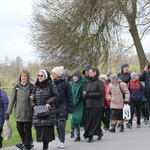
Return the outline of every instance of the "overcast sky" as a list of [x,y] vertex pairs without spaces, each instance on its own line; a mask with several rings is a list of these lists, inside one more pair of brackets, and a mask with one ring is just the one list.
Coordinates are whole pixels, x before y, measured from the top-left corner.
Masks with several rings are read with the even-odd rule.
[[37,54],[33,53],[33,49],[31,45],[28,44],[28,36],[27,38],[28,28],[27,19],[29,19],[31,13],[32,7],[31,9],[32,0],[0,0],[0,53],[0,61],[3,61],[7,55],[10,60],[17,58],[15,57],[20,56],[23,60],[27,61],[29,60],[33,61],[36,59],[36,55]]
[[[27,19],[28,21],[32,10],[31,3],[32,5],[32,0],[0,0],[0,53],[0,61],[2,61],[4,60],[6,56],[11,60],[17,58],[15,57],[20,56],[23,60],[27,61],[31,60],[32,61],[36,60],[36,55],[33,51],[33,50],[32,46],[28,44],[28,39],[27,35],[28,31],[28,28]],[[150,36],[148,36],[142,40],[143,45],[145,52],[150,52]]]

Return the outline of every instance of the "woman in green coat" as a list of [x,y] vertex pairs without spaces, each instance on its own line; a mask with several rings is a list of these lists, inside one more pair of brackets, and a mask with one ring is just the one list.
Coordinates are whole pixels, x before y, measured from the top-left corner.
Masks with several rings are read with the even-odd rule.
[[84,105],[84,101],[82,95],[82,89],[85,82],[85,78],[83,77],[82,76],[79,70],[77,70],[77,69],[73,71],[72,74],[73,79],[71,83],[73,97],[74,109],[73,113],[71,115],[71,126],[75,128],[76,132],[76,137],[74,141],[77,142],[75,141],[79,141],[81,140],[80,135],[80,127],[84,126],[83,125],[83,115]]

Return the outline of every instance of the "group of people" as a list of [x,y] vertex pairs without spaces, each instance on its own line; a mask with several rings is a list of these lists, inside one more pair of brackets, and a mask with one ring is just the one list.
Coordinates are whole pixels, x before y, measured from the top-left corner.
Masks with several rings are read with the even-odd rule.
[[[13,89],[9,104],[7,96],[4,90],[1,89],[0,102],[1,107],[0,107],[3,118],[0,119],[0,134],[1,136],[4,120],[8,120],[14,108],[14,115],[18,132],[22,141],[21,146],[19,142],[16,146],[21,149],[26,150],[30,150],[33,146],[32,132],[31,129],[33,124],[36,131],[36,138],[37,142],[43,142],[43,150],[47,150],[50,142],[55,140],[54,126],[56,125],[59,141],[58,148],[63,149],[65,146],[65,134],[66,122],[70,113],[70,121],[71,119],[70,128],[71,138],[75,137],[74,141],[76,142],[81,140],[80,128],[84,127],[84,137],[87,141],[89,143],[93,142],[93,136],[97,136],[97,140],[101,140],[103,135],[101,124],[104,123],[104,130],[108,130],[111,132],[116,132],[116,124],[120,128],[120,132],[124,132],[123,108],[124,104],[129,104],[131,108],[131,118],[127,123],[127,127],[131,128],[134,114],[137,116],[137,128],[139,128],[141,123],[140,120],[142,114],[146,120],[149,120],[150,110],[150,64],[147,65],[142,73],[138,74],[134,72],[129,72],[129,65],[124,63],[121,67],[121,72],[117,74],[110,72],[100,75],[99,70],[90,66],[89,64],[86,64],[82,72],[78,69],[76,69],[71,72],[62,66],[54,67],[51,71],[51,77],[49,72],[43,69],[39,71],[37,77],[35,84],[30,83],[30,75],[28,71],[24,70],[21,71],[19,77],[19,81]],[[51,109],[51,113],[48,117],[40,118],[35,115],[34,110],[38,105],[45,105],[46,109]],[[0,149],[2,146],[2,137],[0,137]]]

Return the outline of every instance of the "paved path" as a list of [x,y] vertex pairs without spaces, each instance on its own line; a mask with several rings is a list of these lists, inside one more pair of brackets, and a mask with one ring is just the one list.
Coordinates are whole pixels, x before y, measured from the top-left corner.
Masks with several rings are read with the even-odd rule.
[[[70,135],[66,135],[66,139],[65,148],[67,150],[143,150],[150,150],[150,129],[149,125],[142,124],[141,127],[142,128],[136,128],[136,125],[133,126],[132,129],[129,129],[125,127],[125,131],[123,132],[122,133],[117,130],[115,133],[111,133],[108,131],[103,131],[104,135],[101,141],[97,141],[97,136],[94,136],[94,142],[92,143],[87,143],[87,140],[84,139],[82,135],[81,137],[81,141],[79,142],[73,142],[74,139],[72,139],[68,136]],[[56,147],[59,143],[58,139],[56,136],[56,140],[49,144],[49,150],[60,150]],[[40,143],[34,142],[34,148],[31,150],[42,150],[42,143]],[[20,150],[14,146],[11,147],[3,148],[1,149],[3,150]]]

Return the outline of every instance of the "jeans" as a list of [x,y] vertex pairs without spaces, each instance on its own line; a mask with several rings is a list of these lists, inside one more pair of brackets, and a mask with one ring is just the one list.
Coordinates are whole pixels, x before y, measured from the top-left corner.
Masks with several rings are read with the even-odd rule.
[[66,120],[58,120],[56,126],[57,131],[59,140],[60,140],[60,142],[64,143],[65,141],[65,132],[66,124]]

